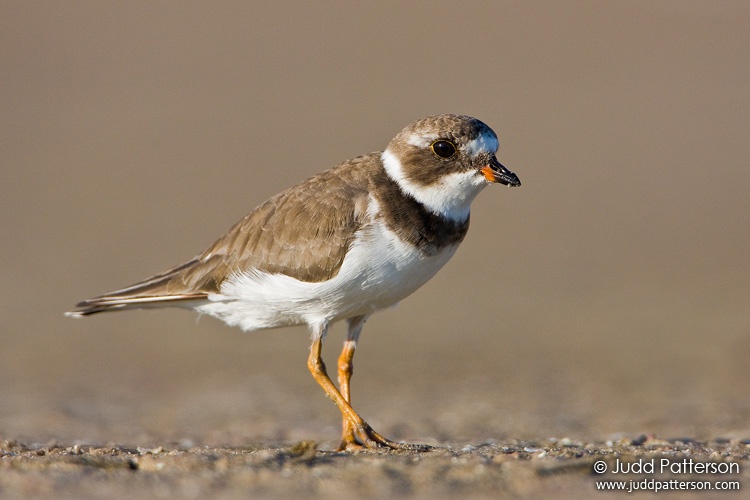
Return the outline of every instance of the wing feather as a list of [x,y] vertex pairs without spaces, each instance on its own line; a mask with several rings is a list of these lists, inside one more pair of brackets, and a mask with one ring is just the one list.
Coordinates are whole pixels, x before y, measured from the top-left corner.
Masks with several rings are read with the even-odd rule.
[[349,161],[309,179],[271,198],[234,225],[229,231],[201,254],[188,262],[128,287],[81,302],[77,306],[81,309],[68,315],[81,316],[104,311],[174,304],[208,298],[209,294],[220,293],[221,284],[233,275],[251,270],[285,274],[302,281],[321,282],[330,279],[338,273],[348,248],[354,240],[356,231],[364,225],[368,201],[368,169],[372,170],[372,162],[380,162],[379,153],[373,153]]

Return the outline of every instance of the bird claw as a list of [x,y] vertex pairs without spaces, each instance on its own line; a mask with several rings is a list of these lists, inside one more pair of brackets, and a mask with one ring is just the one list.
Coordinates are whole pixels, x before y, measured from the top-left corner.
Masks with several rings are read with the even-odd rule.
[[431,451],[433,447],[425,444],[411,443],[403,443],[389,440],[378,433],[367,424],[355,425],[356,433],[361,438],[361,442],[356,439],[353,433],[344,436],[338,448],[338,451],[362,451],[363,449],[382,450],[408,451],[425,452]]

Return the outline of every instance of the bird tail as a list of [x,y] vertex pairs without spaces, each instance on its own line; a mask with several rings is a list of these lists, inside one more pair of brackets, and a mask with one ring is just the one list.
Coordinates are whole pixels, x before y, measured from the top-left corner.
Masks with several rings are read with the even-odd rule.
[[78,310],[64,313],[68,317],[82,317],[102,312],[171,306],[188,306],[189,301],[199,301],[208,297],[208,292],[187,288],[181,279],[185,271],[196,265],[196,260],[194,260],[125,288],[79,302],[76,306]]
[[178,305],[185,306],[187,301],[201,300],[206,298],[207,294],[195,294],[191,295],[149,296],[119,297],[98,297],[79,302],[76,306],[80,310],[65,312],[65,316],[77,318],[86,316],[97,313],[122,310],[158,307],[163,307],[171,305]]

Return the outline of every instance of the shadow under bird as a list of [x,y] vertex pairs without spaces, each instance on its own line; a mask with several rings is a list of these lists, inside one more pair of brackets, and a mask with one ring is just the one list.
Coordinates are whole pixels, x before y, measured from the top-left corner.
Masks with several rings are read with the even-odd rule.
[[[256,208],[201,254],[186,263],[128,287],[80,302],[68,316],[81,317],[103,312],[129,309],[178,306],[212,316],[246,331],[307,324],[313,339],[307,366],[318,383],[343,414],[343,428],[339,450],[354,450],[362,447],[419,450],[430,449],[425,445],[394,442],[375,432],[351,406],[350,385],[355,348],[366,319],[375,312],[398,303],[428,281],[451,258],[468,231],[471,202],[482,189],[493,183],[520,187],[520,179],[497,160],[498,138],[491,128],[478,119],[462,115],[444,114],[425,117],[405,127],[384,150],[356,157],[283,191]],[[321,356],[322,343],[331,324],[346,319],[349,329],[338,362],[338,389],[329,377]]]

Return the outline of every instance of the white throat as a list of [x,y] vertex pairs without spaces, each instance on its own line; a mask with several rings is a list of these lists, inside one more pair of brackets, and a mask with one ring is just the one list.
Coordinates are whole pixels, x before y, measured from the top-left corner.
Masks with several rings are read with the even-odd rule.
[[488,185],[488,181],[477,171],[470,171],[445,175],[436,182],[430,185],[422,185],[412,182],[407,178],[400,160],[387,148],[381,156],[386,173],[400,186],[403,191],[425,206],[429,210],[436,214],[460,223],[466,221],[469,216],[471,203],[481,190]]

